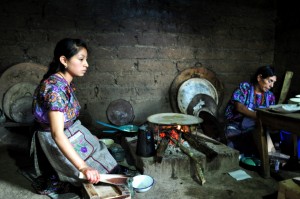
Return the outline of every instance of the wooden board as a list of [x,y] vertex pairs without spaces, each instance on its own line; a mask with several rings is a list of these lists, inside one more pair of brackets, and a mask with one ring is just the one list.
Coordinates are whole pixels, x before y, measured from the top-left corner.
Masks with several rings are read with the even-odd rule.
[[287,94],[289,90],[291,82],[293,76],[293,72],[289,71],[287,71],[285,75],[285,77],[281,91],[279,99],[278,104],[282,104],[286,99]]
[[88,183],[83,183],[83,186],[86,192],[84,196],[85,199],[131,199],[131,196],[129,190],[124,186],[115,186],[103,184],[99,185],[95,185]]

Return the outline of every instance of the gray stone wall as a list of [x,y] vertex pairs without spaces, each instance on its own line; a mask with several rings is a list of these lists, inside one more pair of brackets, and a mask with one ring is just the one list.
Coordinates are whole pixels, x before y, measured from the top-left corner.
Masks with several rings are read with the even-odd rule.
[[83,114],[88,115],[91,121],[98,120],[106,121],[106,109],[111,101],[122,98],[129,101],[133,106],[135,114],[135,123],[144,122],[149,115],[162,112],[171,112],[168,90],[173,80],[182,70],[199,64],[212,70],[223,83],[225,88],[224,99],[220,107],[219,114],[221,119],[227,101],[230,97],[231,93],[240,81],[248,80],[258,66],[266,64],[273,64],[274,56],[274,43],[276,10],[272,1],[265,0],[261,1],[207,0],[164,0],[160,1],[132,0],[88,0],[84,1],[76,0],[6,0],[0,2],[0,74],[14,64],[22,62],[32,62],[47,65],[52,58],[52,52],[57,41],[65,37],[78,37],[84,39],[88,44],[90,49],[89,60],[90,67],[85,77],[76,79],[78,97],[83,108]]

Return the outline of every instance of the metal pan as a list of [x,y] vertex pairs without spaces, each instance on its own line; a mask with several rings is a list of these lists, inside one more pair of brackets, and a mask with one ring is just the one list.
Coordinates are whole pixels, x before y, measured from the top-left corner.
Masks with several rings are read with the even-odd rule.
[[218,93],[214,86],[207,80],[206,79],[198,78],[191,78],[183,83],[180,87],[178,91],[177,102],[178,100],[178,106],[181,112],[187,114],[187,110],[188,106],[194,97],[199,94],[204,94],[210,96],[218,105]]
[[[217,105],[215,101],[211,96],[204,94],[198,94],[194,96],[188,106],[185,104],[179,104],[179,106],[183,106],[187,107],[186,110],[187,114],[196,116],[198,117],[200,112],[203,111],[205,111],[216,117],[217,113]],[[186,101],[185,103],[187,103]]]

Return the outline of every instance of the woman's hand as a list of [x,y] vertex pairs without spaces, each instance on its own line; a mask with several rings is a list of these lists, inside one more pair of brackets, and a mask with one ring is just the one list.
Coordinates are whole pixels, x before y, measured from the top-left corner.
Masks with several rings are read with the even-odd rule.
[[90,183],[95,184],[99,182],[100,180],[100,175],[98,171],[97,170],[90,167],[85,167],[81,169],[80,168],[80,173],[81,171],[89,182]]

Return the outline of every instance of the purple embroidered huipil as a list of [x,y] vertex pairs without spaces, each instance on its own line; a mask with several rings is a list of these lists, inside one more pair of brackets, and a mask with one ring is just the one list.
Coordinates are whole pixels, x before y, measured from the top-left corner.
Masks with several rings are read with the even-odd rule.
[[33,114],[37,122],[49,126],[49,122],[48,113],[50,110],[55,111],[59,111],[64,114],[64,118],[65,128],[72,124],[76,119],[79,115],[80,108],[81,108],[79,103],[74,93],[75,89],[73,82],[69,86],[68,83],[65,79],[53,74],[48,78],[41,83],[40,84],[35,91],[34,95],[33,104]]

